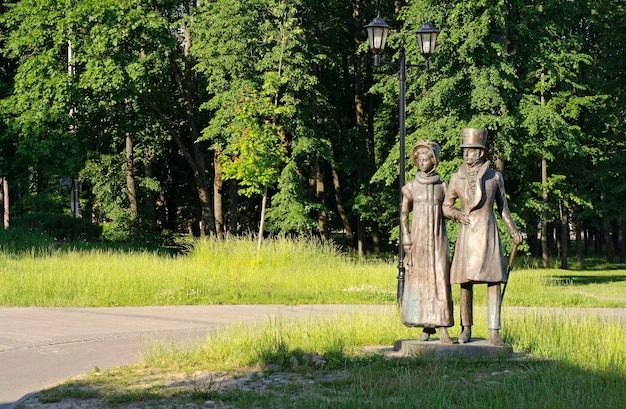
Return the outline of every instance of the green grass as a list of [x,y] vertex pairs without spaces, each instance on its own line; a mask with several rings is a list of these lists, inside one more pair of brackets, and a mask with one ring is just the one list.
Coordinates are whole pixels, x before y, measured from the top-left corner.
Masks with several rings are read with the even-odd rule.
[[[0,306],[84,306],[230,304],[380,303],[391,304],[395,303],[396,265],[393,255],[387,260],[360,260],[341,253],[335,247],[304,239],[292,240],[284,238],[266,240],[261,251],[257,253],[255,240],[251,238],[233,238],[223,241],[208,239],[196,242],[183,253],[173,254],[161,251],[75,247],[50,243],[38,237],[29,239],[25,235],[24,240],[32,245],[20,247],[7,241],[0,241]],[[626,266],[612,266],[601,271],[592,267],[586,270],[525,269],[513,270],[504,303],[513,306],[551,306],[626,307]],[[475,290],[477,304],[485,304],[486,288]],[[453,295],[458,301],[458,286],[453,286]]]
[[[425,407],[448,408],[582,408],[620,408],[626,398],[626,346],[622,338],[626,328],[625,321],[608,321],[595,317],[572,318],[532,312],[505,317],[504,337],[519,353],[511,357],[500,356],[485,358],[456,357],[438,358],[423,356],[408,358],[387,358],[379,352],[364,352],[362,345],[390,345],[396,340],[417,336],[416,330],[401,326],[394,306],[377,314],[357,312],[326,319],[275,320],[253,325],[237,325],[209,336],[203,345],[193,350],[180,349],[172,345],[153,345],[144,362],[135,366],[94,373],[42,393],[40,399],[46,401],[50,395],[57,399],[67,393],[66,399],[93,399],[94,394],[103,407],[204,407],[207,400],[219,403],[217,407],[242,408],[412,408]],[[317,352],[325,356],[326,364],[320,367],[308,364],[300,358],[308,352]],[[236,380],[243,379],[235,389],[223,379]],[[259,372],[257,368],[274,368]]]
[[225,241],[205,240],[198,242],[185,253],[172,256],[146,251],[134,252],[111,250],[84,250],[60,249],[37,252],[14,253],[0,252],[0,304],[19,306],[92,306],[207,304],[271,303],[295,304],[306,303],[372,302],[378,303],[391,302],[393,298],[393,275],[386,274],[383,262],[359,262],[344,256],[331,246],[318,243],[284,239],[268,240],[257,255],[255,240],[239,238]]
[[[0,242],[0,304],[6,306],[103,306],[111,305],[360,303],[387,304],[376,314],[359,311],[330,318],[281,319],[250,325],[237,324],[209,336],[203,345],[191,349],[170,344],[150,344],[144,361],[137,365],[90,373],[38,394],[37,404],[67,403],[66,407],[175,408],[216,407],[241,408],[538,408],[620,408],[626,400],[626,345],[623,341],[626,322],[536,310],[524,313],[505,307],[524,306],[590,307],[626,307],[626,266],[590,264],[583,270],[532,269],[521,259],[511,276],[504,302],[503,337],[519,353],[513,357],[470,358],[466,357],[445,358],[419,357],[391,359],[379,353],[363,351],[365,345],[391,346],[398,339],[416,338],[419,330],[402,327],[395,308],[396,260],[359,260],[337,251],[334,247],[303,240],[272,239],[257,253],[254,239],[201,240],[180,254],[140,250],[75,247],[38,239],[28,246]],[[477,308],[474,336],[486,338],[485,311]],[[324,355],[325,363],[317,367],[305,358],[315,352]],[[476,304],[485,304],[486,286],[478,286],[475,292]],[[458,325],[450,331],[454,337],[461,331]],[[454,300],[458,300],[458,286],[453,287]]]
[[505,296],[507,305],[518,306],[553,306],[576,307],[626,307],[626,265],[619,268],[600,270],[521,269],[512,271],[509,280]]

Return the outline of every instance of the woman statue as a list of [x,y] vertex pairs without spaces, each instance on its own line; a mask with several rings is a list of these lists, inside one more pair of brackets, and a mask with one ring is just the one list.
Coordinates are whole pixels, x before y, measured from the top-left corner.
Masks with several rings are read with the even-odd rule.
[[[403,235],[403,246],[405,253],[404,263],[406,267],[404,293],[401,305],[401,318],[404,325],[410,327],[423,327],[420,341],[427,341],[438,327],[440,342],[453,344],[446,328],[454,325],[452,300],[451,295],[449,246],[442,206],[446,192],[446,185],[435,170],[437,165],[440,149],[438,144],[427,141],[419,141],[412,150],[412,162],[419,170],[414,179],[408,182],[402,189],[403,196],[400,223]],[[409,215],[412,211],[412,220],[409,227]]]

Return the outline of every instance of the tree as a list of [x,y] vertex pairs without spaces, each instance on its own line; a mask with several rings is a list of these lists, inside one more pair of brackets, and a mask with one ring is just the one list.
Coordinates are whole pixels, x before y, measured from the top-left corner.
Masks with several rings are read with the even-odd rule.
[[[83,175],[82,201],[109,225],[105,232],[128,238],[135,231],[191,228],[194,235],[247,232],[263,222],[266,232],[314,233],[325,240],[342,236],[363,255],[370,239],[376,248],[379,236],[392,242],[398,225],[398,84],[395,70],[371,68],[363,25],[379,11],[393,28],[385,60],[394,61],[394,51],[403,46],[412,65],[407,78],[407,151],[420,139],[436,140],[442,147],[438,170],[445,181],[461,161],[459,147],[464,126],[489,129],[489,154],[505,177],[511,208],[524,222],[531,254],[542,254],[539,229],[543,227],[544,253],[560,251],[561,266],[566,268],[571,225],[576,230],[578,257],[595,242],[596,252],[626,258],[623,162],[626,118],[625,52],[621,42],[626,33],[626,6],[620,0],[530,2],[519,0],[504,2],[415,0],[408,2],[373,0],[235,0],[230,2],[85,0],[22,0],[13,4],[3,3],[1,22],[3,57],[0,67],[0,176],[10,183],[11,213],[16,216],[32,211],[67,212],[67,194],[58,179]],[[441,30],[430,71],[422,69],[414,31],[427,19]],[[263,197],[267,198],[267,218],[263,217]],[[409,164],[406,177],[414,176]]]
[[623,2],[612,0],[604,0],[590,3],[590,13],[581,19],[580,29],[584,29],[584,46],[586,51],[592,58],[592,62],[583,74],[587,85],[605,97],[593,106],[582,110],[581,117],[581,126],[584,133],[585,159],[589,165],[585,176],[589,180],[588,189],[592,194],[590,210],[578,215],[587,230],[592,231],[598,227],[602,227],[607,258],[611,259],[614,246],[619,253],[621,263],[626,261],[626,246],[624,242],[624,221],[626,217],[626,210],[623,205],[625,198],[626,187],[623,175],[626,132],[626,85],[623,80],[626,70],[626,53],[621,40],[626,34],[626,7]]
[[235,141],[224,150],[220,159],[225,178],[238,179],[241,193],[249,197],[255,194],[262,194],[261,214],[258,235],[258,248],[260,249],[263,238],[265,215],[268,193],[268,189],[277,183],[280,173],[280,169],[286,158],[285,134],[281,126],[273,122],[276,118],[277,108],[270,98],[259,96],[252,92],[244,89],[239,103],[236,107],[235,120],[228,131],[233,134]]
[[[299,17],[303,11],[301,1],[272,0],[260,1],[241,0],[223,4],[206,3],[197,18],[196,35],[200,41],[192,50],[199,62],[197,68],[207,79],[207,90],[211,97],[202,107],[211,114],[211,120],[203,132],[203,140],[209,141],[216,152],[229,152],[240,148],[242,132],[229,132],[231,122],[241,122],[242,118],[235,118],[241,109],[241,89],[254,100],[251,104],[261,111],[256,114],[247,116],[248,120],[257,121],[258,115],[265,118],[262,122],[268,121],[267,126],[284,135],[285,140],[289,147],[289,157],[285,167],[278,169],[279,176],[278,192],[274,197],[267,216],[275,222],[269,226],[274,230],[299,230],[309,226],[309,211],[302,208],[302,202],[294,207],[290,202],[308,201],[304,195],[293,195],[291,189],[301,187],[302,166],[311,159],[301,162],[301,156],[316,145],[309,140],[316,137],[310,126],[310,114],[303,101],[316,81],[309,73],[310,60]],[[285,220],[292,217],[300,219],[295,225]],[[256,174],[264,174],[266,168],[262,164]],[[258,131],[258,135],[267,134],[269,128]],[[239,174],[250,174],[248,169]],[[270,101],[273,106],[271,111],[268,105]]]
[[[3,120],[0,124],[0,183],[2,186],[0,189],[0,211],[2,214],[2,225],[4,229],[9,229],[10,211],[10,196],[8,179],[10,172],[10,157],[14,155],[14,140],[7,130]],[[6,98],[12,92],[12,85],[15,68],[10,59],[0,55],[0,99]],[[4,14],[6,10],[4,1],[0,6],[0,15]],[[5,27],[1,24],[0,29],[3,38],[6,31]],[[4,41],[0,44],[4,45]]]
[[[209,170],[206,163],[206,147],[198,141],[202,127],[198,96],[201,92],[189,53],[191,42],[187,25],[193,2],[167,2],[115,1],[99,2],[89,1],[58,3],[52,0],[40,2],[27,0],[18,3],[6,16],[10,31],[6,46],[11,56],[20,62],[15,91],[8,104],[12,109],[11,127],[22,139],[17,147],[31,166],[36,162],[45,162],[50,172],[76,174],[85,160],[81,147],[89,151],[95,129],[97,136],[119,141],[122,152],[126,133],[131,128],[156,130],[155,123],[176,142],[191,171],[202,216],[203,233],[208,234],[215,230],[209,192]],[[75,53],[76,78],[70,82],[67,75],[67,57],[62,51],[70,40]],[[71,107],[78,113],[71,120],[67,115]],[[141,121],[134,121],[139,105]],[[64,162],[51,167],[60,157]],[[67,133],[71,124],[76,132]],[[180,23],[184,29],[173,30]],[[67,153],[58,156],[61,149]]]

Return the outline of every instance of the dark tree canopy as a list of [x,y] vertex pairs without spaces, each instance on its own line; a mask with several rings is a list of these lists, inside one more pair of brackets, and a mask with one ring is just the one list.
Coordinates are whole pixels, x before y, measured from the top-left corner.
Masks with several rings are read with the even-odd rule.
[[[438,170],[446,182],[461,160],[459,147],[465,126],[489,129],[489,155],[505,176],[512,213],[526,234],[527,252],[548,262],[559,254],[562,267],[567,267],[567,255],[603,255],[625,261],[626,196],[626,49],[626,5],[618,0],[532,1],[517,0],[506,2],[412,0],[407,2],[296,0],[169,1],[123,0],[23,0],[3,3],[0,20],[2,56],[0,67],[0,177],[9,183],[2,196],[11,204],[11,217],[70,213],[70,193],[79,193],[81,216],[101,224],[108,239],[124,239],[175,232],[224,236],[254,232],[313,234],[350,245],[362,253],[395,247],[398,227],[398,79],[393,67],[373,68],[364,27],[379,12],[393,28],[383,59],[394,62],[399,46],[405,47],[410,65],[407,81],[407,152],[421,138],[436,141],[443,147]],[[441,31],[430,70],[423,69],[415,32],[426,19]],[[78,181],[69,188],[60,183],[61,178]],[[407,160],[407,179],[416,172]]]

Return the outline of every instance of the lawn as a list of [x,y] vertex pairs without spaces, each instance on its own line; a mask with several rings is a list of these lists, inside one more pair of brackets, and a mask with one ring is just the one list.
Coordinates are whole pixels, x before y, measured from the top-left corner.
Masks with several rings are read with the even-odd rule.
[[[374,259],[359,259],[342,253],[332,246],[313,241],[281,239],[267,240],[259,253],[252,238],[236,238],[224,241],[208,239],[199,241],[182,253],[174,254],[144,250],[94,249],[78,249],[66,246],[13,251],[4,250],[0,243],[0,306],[116,306],[222,304],[292,304],[347,303],[394,304],[395,300],[396,274],[396,260],[391,256],[388,260]],[[596,266],[586,270],[566,270],[527,268],[525,260],[520,259],[512,272],[506,293],[505,306],[626,307],[626,265]],[[484,304],[486,291],[476,290],[476,304]],[[454,298],[458,299],[458,288],[454,288]]]
[[[591,314],[554,313],[554,309],[519,309],[515,307],[565,307],[626,307],[626,266],[590,264],[584,271],[529,268],[530,260],[519,259],[513,270],[504,301],[503,338],[516,351],[512,356],[474,357],[392,357],[382,352],[398,339],[417,338],[417,330],[401,326],[395,306],[396,260],[362,260],[343,253],[331,246],[312,241],[279,239],[266,241],[259,253],[254,239],[240,238],[225,241],[201,240],[180,253],[63,246],[33,247],[26,250],[4,245],[0,249],[0,304],[7,306],[86,306],[271,303],[276,304],[333,303],[386,305],[379,314],[347,314],[325,319],[276,320],[252,325],[238,324],[210,335],[204,344],[190,350],[171,344],[151,344],[141,363],[127,367],[93,371],[35,395],[23,404],[24,408],[262,408],[565,408],[620,408],[626,400],[626,320],[610,320]],[[485,306],[486,285],[476,289],[476,304]],[[486,329],[477,324],[474,336],[486,337]],[[461,330],[457,326],[450,331],[453,336]],[[484,308],[478,308],[477,315],[484,314]],[[455,301],[458,297],[458,288],[454,288]]]

